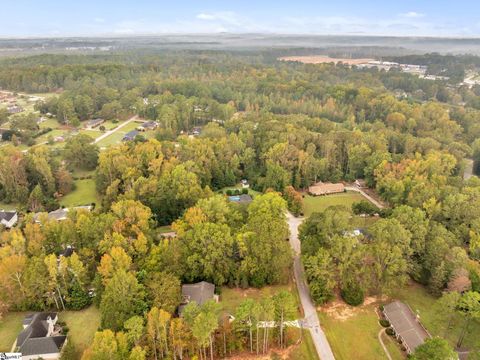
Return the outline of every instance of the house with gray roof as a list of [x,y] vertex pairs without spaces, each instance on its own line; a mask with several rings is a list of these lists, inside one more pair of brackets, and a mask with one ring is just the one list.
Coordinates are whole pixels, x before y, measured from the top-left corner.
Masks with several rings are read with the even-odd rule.
[[62,334],[62,328],[56,324],[58,319],[57,313],[41,312],[27,315],[23,321],[23,329],[18,336],[14,345],[14,351],[22,353],[22,360],[31,360],[40,358],[45,359],[59,359],[62,349],[67,340],[66,336]]
[[182,285],[182,303],[179,307],[179,314],[181,315],[185,306],[192,302],[202,305],[209,300],[214,300],[218,303],[218,295],[215,294],[215,285],[206,281],[202,281],[194,284],[186,284]]
[[9,211],[1,210],[0,213],[0,225],[2,225],[6,228],[9,229],[16,225],[18,221],[18,213],[15,211]]
[[386,319],[390,322],[391,326],[395,332],[395,336],[402,342],[409,354],[413,353],[417,347],[423,344],[425,340],[432,337],[419,321],[419,317],[415,315],[409,306],[399,301],[395,301],[385,306],[384,307],[383,313]]
[[123,141],[131,141],[135,140],[136,136],[140,134],[139,133],[137,130],[133,130],[125,134],[122,140]]

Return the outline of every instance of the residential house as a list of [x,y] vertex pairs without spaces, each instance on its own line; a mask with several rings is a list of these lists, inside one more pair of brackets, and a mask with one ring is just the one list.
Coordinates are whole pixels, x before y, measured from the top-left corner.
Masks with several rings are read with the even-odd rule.
[[124,135],[122,141],[131,141],[135,140],[136,136],[140,134],[139,133],[137,130],[133,130]]
[[12,105],[7,107],[7,111],[11,114],[14,114],[19,113],[24,111],[25,110],[21,107],[17,105]]
[[22,360],[31,360],[41,358],[47,360],[60,358],[62,348],[67,341],[67,337],[62,334],[62,328],[57,325],[58,317],[57,313],[41,312],[27,315],[23,321],[23,329],[18,336],[14,345],[14,351],[22,353]]
[[200,135],[201,131],[201,128],[199,127],[194,127],[192,130],[192,135],[196,136]]
[[417,347],[424,343],[425,340],[431,337],[428,332],[419,321],[419,317],[415,315],[409,306],[399,301],[395,301],[385,306],[384,307],[383,313],[386,319],[390,322],[391,326],[395,332],[395,336],[400,340],[406,349],[407,353],[410,354],[414,352]]
[[86,127],[88,129],[93,129],[99,126],[103,123],[105,122],[105,120],[101,118],[96,118],[98,119],[92,119],[87,122]]
[[16,225],[18,221],[18,213],[15,211],[9,211],[1,210],[0,213],[0,224],[9,229]]
[[314,196],[326,195],[340,193],[345,192],[345,188],[344,184],[340,183],[327,183],[319,182],[309,187],[308,192],[310,194]]
[[142,131],[142,132],[150,130],[154,130],[158,127],[158,123],[154,121],[147,121],[138,126],[137,129],[138,131]]
[[188,303],[193,302],[197,303],[198,305],[202,305],[209,300],[214,300],[218,303],[218,295],[214,294],[215,289],[215,285],[208,282],[203,281],[193,284],[186,284],[182,285],[182,302],[179,308],[179,314],[181,315],[185,307]]
[[[47,215],[47,219],[50,220],[63,221],[67,219],[70,208],[60,208],[58,209],[48,213]],[[76,210],[80,210],[91,211],[93,207],[94,206],[88,205],[84,206],[79,206],[71,208],[71,209]],[[40,223],[40,215],[43,213],[38,213],[33,216],[35,217],[34,218],[35,222]]]

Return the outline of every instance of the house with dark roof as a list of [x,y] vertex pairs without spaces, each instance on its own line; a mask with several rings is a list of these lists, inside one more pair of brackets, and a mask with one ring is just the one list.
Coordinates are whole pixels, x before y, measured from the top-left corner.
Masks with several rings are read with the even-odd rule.
[[202,305],[209,300],[214,300],[218,303],[218,295],[214,294],[215,289],[215,285],[206,281],[202,281],[194,284],[186,284],[182,285],[182,302],[179,308],[179,314],[181,315],[184,309],[190,302],[194,302],[198,304],[198,305]]
[[1,210],[0,213],[0,225],[3,225],[4,227],[9,229],[16,225],[18,221],[18,213],[15,211],[9,211]]
[[390,322],[391,326],[395,332],[395,336],[402,342],[406,349],[407,353],[413,353],[417,347],[423,344],[425,340],[432,337],[420,322],[418,315],[415,315],[409,306],[399,301],[395,301],[384,306],[383,313],[386,319]]
[[95,118],[97,119],[92,119],[87,122],[86,127],[88,129],[93,129],[97,127],[103,123],[105,122],[105,120],[101,118]]
[[144,122],[137,127],[137,130],[142,132],[150,130],[154,130],[158,127],[158,123],[154,121],[146,121],[148,122]]
[[139,133],[137,130],[133,130],[125,134],[122,140],[123,141],[131,141],[135,140],[136,136],[140,134]]
[[22,353],[22,360],[31,360],[40,358],[45,359],[59,359],[62,349],[67,340],[66,336],[62,334],[62,328],[57,325],[58,316],[57,313],[41,312],[27,315],[23,321],[23,329],[18,336],[14,345],[14,351]]

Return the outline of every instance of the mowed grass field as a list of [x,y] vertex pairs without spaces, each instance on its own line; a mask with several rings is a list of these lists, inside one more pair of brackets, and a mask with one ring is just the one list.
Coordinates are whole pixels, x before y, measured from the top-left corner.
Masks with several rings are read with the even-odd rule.
[[338,205],[342,205],[350,209],[353,203],[363,200],[366,200],[362,195],[356,192],[344,192],[346,193],[335,194],[323,196],[316,196],[304,195],[304,213],[306,217],[310,216],[314,212],[320,212],[324,211],[327,207]]
[[378,339],[378,334],[381,328],[378,322],[378,318],[375,312],[375,304],[366,305],[354,308],[342,304],[340,308],[340,306],[333,311],[319,311],[320,322],[330,344],[333,352],[337,360],[382,360],[386,359],[385,353]]
[[10,352],[11,349],[18,335],[23,329],[22,323],[24,318],[27,313],[25,312],[12,312],[4,315],[0,321],[0,352]]
[[88,205],[92,203],[98,203],[99,201],[98,197],[97,197],[95,181],[92,179],[84,179],[80,180],[74,180],[75,188],[73,191],[61,198],[60,203],[62,206],[69,207],[75,206]]
[[95,333],[100,326],[100,311],[93,305],[88,308],[78,311],[65,311],[60,314],[60,320],[65,322],[69,329],[69,338],[74,344],[78,357],[76,358],[80,359],[82,352],[92,343]]
[[[105,138],[98,142],[97,144],[100,148],[114,145],[120,143],[125,135],[126,134],[131,131],[136,129],[140,124],[134,121],[133,121],[121,128]],[[141,135],[145,135],[145,133],[140,133]],[[116,125],[118,126],[122,124],[121,123]]]

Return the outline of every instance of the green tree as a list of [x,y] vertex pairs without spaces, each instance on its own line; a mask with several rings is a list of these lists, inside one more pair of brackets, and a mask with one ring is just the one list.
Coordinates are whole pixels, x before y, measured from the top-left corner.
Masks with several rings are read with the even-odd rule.
[[336,285],[334,274],[335,273],[333,260],[329,253],[324,249],[319,249],[316,255],[312,256],[305,256],[303,259],[306,277],[308,282],[312,298],[317,304],[321,304],[325,303],[333,298],[333,291]]
[[430,338],[432,339],[427,339],[424,343],[416,348],[412,356],[412,359],[419,360],[455,360],[459,358],[457,354],[447,341],[441,338]]
[[165,272],[155,272],[148,276],[145,284],[147,289],[147,295],[153,306],[173,314],[181,301],[181,282],[175,275]]
[[98,160],[99,148],[94,144],[92,144],[93,140],[90,136],[84,134],[80,134],[71,138],[67,141],[65,146],[63,155],[68,164],[74,168],[82,169],[87,170],[92,170],[96,167]]

